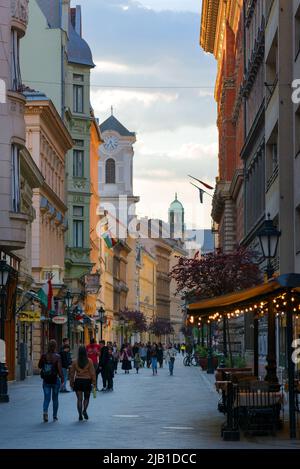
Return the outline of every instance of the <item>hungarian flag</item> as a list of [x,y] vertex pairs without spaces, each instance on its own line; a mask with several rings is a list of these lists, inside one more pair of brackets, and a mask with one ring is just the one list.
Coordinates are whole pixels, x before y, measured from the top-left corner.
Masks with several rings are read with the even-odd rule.
[[43,286],[37,293],[38,296],[42,304],[47,308],[47,312],[55,312],[55,308],[54,301],[52,284],[51,279],[48,279],[48,280]]
[[114,237],[109,229],[108,225],[108,221],[103,227],[103,230],[101,236],[109,249],[113,248],[118,242]]

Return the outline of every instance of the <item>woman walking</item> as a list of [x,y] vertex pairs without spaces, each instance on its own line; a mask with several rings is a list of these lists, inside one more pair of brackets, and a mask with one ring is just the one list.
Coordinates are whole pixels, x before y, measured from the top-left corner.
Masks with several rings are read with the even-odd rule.
[[133,369],[132,368],[130,357],[130,354],[127,347],[125,345],[122,351],[120,358],[122,362],[122,368],[125,372],[125,374],[129,374],[129,370]]
[[43,413],[43,418],[44,422],[48,422],[48,410],[52,394],[53,408],[53,420],[55,421],[59,420],[57,416],[59,404],[58,399],[60,387],[64,385],[64,378],[62,368],[62,364],[60,354],[56,353],[56,349],[57,345],[55,340],[50,340],[48,346],[48,352],[42,355],[39,361],[38,366],[41,370],[41,377],[43,380],[43,390],[44,394]]
[[87,352],[85,346],[80,346],[78,352],[78,356],[77,360],[73,361],[71,368],[70,375],[70,385],[72,389],[76,392],[77,400],[77,407],[79,416],[79,420],[82,421],[83,417],[88,420],[87,408],[88,408],[92,386],[92,384],[96,390],[96,375],[94,365],[92,360],[88,358]]
[[158,353],[158,349],[157,344],[154,343],[152,348],[151,351],[151,363],[152,367],[153,375],[157,375],[157,369]]
[[143,362],[139,352],[137,352],[134,357],[134,366],[136,370],[137,375],[139,372],[139,368],[143,367]]

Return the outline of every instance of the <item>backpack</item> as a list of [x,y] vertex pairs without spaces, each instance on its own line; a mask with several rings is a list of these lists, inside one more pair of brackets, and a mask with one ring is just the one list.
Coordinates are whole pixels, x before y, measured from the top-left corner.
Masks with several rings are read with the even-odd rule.
[[47,362],[46,356],[45,355],[43,365],[41,369],[41,377],[45,382],[47,384],[56,384],[57,380],[57,362]]

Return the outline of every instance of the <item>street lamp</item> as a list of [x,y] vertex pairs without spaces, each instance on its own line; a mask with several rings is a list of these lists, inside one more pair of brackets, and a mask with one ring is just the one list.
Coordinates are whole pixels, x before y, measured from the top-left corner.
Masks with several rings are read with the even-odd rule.
[[[276,257],[279,240],[281,233],[274,225],[272,220],[270,218],[270,214],[268,214],[268,219],[264,221],[264,223],[257,235],[259,239],[260,244],[264,260],[267,260],[267,265],[266,272],[268,280],[271,279],[274,273],[274,269],[270,260]],[[268,345],[267,364],[266,368],[267,372],[265,380],[274,385],[277,390],[278,384],[276,354],[276,323],[273,302],[269,299],[268,310]],[[258,325],[257,318],[255,321],[255,329],[257,332]],[[256,336],[256,342],[258,340]]]
[[99,317],[99,321],[101,326],[100,331],[100,340],[102,340],[103,334],[103,324],[105,321],[105,311],[103,307],[101,306],[98,311]]
[[68,338],[70,341],[70,311],[72,306],[73,300],[73,296],[70,291],[71,290],[68,290],[65,297],[65,303],[67,308],[68,330]]
[[9,402],[8,390],[7,383],[8,370],[6,366],[5,359],[5,296],[5,288],[8,282],[9,275],[10,271],[10,267],[8,265],[5,260],[0,260],[0,311],[1,315],[0,322],[0,402]]
[[268,219],[264,221],[264,223],[261,229],[257,234],[260,244],[262,252],[264,259],[268,261],[266,271],[268,279],[272,278],[274,273],[274,269],[270,260],[276,257],[279,240],[281,233],[274,225],[272,220],[270,218],[270,214],[268,214]]

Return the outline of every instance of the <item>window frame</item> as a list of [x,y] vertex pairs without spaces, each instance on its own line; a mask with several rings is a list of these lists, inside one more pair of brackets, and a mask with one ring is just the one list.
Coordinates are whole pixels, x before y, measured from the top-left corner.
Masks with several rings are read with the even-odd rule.
[[112,158],[108,158],[105,162],[105,184],[116,184],[116,161]]
[[11,31],[11,89],[17,92],[21,90],[22,84],[20,65],[20,38],[17,30],[13,28]]
[[[84,112],[84,86],[81,84],[73,84],[73,111],[74,113],[83,114]],[[81,96],[80,98],[79,91],[80,89],[81,91]]]
[[15,213],[20,213],[21,207],[21,196],[20,173],[20,150],[19,146],[13,143],[11,146],[11,195],[12,211]]
[[[83,248],[84,246],[84,220],[79,218],[74,218],[73,221],[73,244],[74,248]],[[81,227],[81,232],[80,234],[79,227]]]
[[[73,177],[78,178],[83,178],[84,176],[84,171],[85,167],[84,160],[84,154],[85,154],[84,150],[76,148],[74,148],[73,151]],[[81,163],[79,164],[80,157],[79,157],[81,154]],[[81,171],[78,171],[80,167],[81,164]]]

